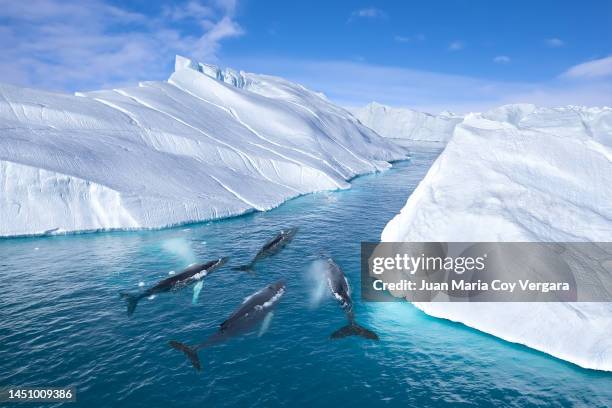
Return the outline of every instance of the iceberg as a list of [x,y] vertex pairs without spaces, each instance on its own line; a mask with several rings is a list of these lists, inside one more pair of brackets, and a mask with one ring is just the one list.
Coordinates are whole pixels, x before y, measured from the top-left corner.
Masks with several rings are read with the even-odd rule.
[[360,122],[374,130],[382,136],[393,139],[397,142],[414,142],[441,145],[445,144],[452,136],[455,126],[463,120],[462,116],[447,112],[434,115],[406,108],[395,108],[372,102],[364,107],[351,110]]
[[[386,226],[382,234],[382,241],[495,241],[556,242],[583,241],[610,241],[612,232],[612,109],[579,107],[543,108],[530,105],[508,105],[487,112],[470,114],[454,129],[453,136],[401,211]],[[430,315],[458,322],[508,341],[524,345],[586,368],[612,371],[612,303],[415,303],[416,307]]]
[[142,82],[138,86],[66,95],[0,84],[0,237],[91,230],[156,228],[191,222],[222,218],[247,212],[268,210],[293,197],[316,191],[348,188],[350,179],[357,175],[385,170],[391,161],[406,158],[406,151],[364,126],[347,111],[304,87],[277,77],[247,73],[199,63],[177,55],[175,69],[168,81]]

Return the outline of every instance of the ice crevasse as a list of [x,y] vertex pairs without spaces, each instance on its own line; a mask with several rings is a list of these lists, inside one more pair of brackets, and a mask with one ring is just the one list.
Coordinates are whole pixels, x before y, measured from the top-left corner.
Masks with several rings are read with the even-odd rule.
[[406,152],[361,124],[350,113],[300,85],[276,77],[240,72],[199,63],[177,56],[175,71],[167,81],[143,82],[137,86],[67,95],[5,85],[0,86],[0,237],[88,230],[153,228],[236,215],[253,210],[268,210],[295,196],[315,191],[349,188],[348,180],[357,175],[387,169],[390,161],[405,158]]
[[[432,241],[569,242],[573,241],[608,242],[612,237],[612,109],[575,107],[545,108],[525,104],[504,106],[482,114],[469,114],[456,128],[447,146],[399,213],[386,226],[382,234],[382,241]],[[430,315],[458,322],[514,343],[519,343],[586,368],[612,371],[612,303],[433,303],[414,303],[420,309]]]

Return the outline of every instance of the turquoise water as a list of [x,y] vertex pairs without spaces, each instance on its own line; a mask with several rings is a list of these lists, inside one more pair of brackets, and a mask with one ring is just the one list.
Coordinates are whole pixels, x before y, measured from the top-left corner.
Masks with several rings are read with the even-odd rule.
[[[363,303],[359,301],[359,241],[378,239],[385,224],[401,208],[436,156],[437,150],[416,150],[412,161],[398,163],[388,172],[356,178],[351,190],[302,196],[266,213],[255,213],[227,220],[159,231],[100,233],[54,237],[0,240],[0,386],[75,386],[78,400],[70,407],[103,407],[340,406],[610,406],[612,402],[612,374],[587,370],[449,322],[430,318],[406,303]],[[124,290],[138,291],[140,281],[149,286],[191,262],[229,255],[233,265],[245,263],[268,238],[289,225],[301,228],[294,241],[276,257],[261,262],[254,276],[224,268],[207,278],[195,305],[191,289],[142,300],[131,319],[117,293]],[[197,373],[182,354],[167,347],[171,338],[192,344],[207,338],[247,295],[283,276],[288,287],[268,330],[259,338],[257,332],[199,352],[204,371]],[[330,341],[327,336],[346,322],[336,302],[326,296],[319,304],[307,268],[322,250],[333,256],[353,283],[357,321],[380,334],[380,343],[357,338]]]

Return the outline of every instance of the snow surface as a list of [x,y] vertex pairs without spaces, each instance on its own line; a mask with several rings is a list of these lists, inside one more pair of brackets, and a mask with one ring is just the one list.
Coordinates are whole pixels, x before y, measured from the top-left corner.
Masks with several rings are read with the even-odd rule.
[[348,180],[357,175],[387,169],[390,161],[405,158],[405,151],[359,123],[350,113],[299,85],[279,78],[221,69],[177,56],[175,71],[167,82],[144,82],[134,87],[66,95],[0,84],[0,237],[83,230],[153,228],[236,215],[252,210],[268,210],[293,197],[310,192],[349,187]]
[[[525,105],[509,105],[481,114],[470,114],[456,127],[453,137],[398,215],[388,223],[382,234],[382,241],[501,241],[533,241],[550,242],[581,241],[611,241],[612,231],[612,109],[570,107],[551,109]],[[431,315],[459,322],[509,341],[522,344],[587,368],[612,371],[612,303],[414,303],[418,308]]]
[[453,133],[455,126],[463,120],[463,117],[449,112],[443,112],[437,115],[421,112],[406,108],[395,108],[372,102],[364,107],[356,109],[352,109],[353,114],[365,125],[371,128],[381,135],[388,138],[407,140],[414,142],[438,142],[442,144],[448,141]]

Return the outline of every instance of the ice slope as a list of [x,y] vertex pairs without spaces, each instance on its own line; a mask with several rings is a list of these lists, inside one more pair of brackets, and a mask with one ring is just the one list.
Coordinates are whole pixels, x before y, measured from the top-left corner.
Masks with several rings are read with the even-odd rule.
[[177,57],[176,69],[167,82],[145,82],[133,87],[68,95],[0,85],[0,237],[54,232],[130,228],[153,228],[236,215],[252,210],[268,210],[297,195],[316,191],[349,187],[348,180],[357,175],[387,169],[390,160],[405,158],[405,152],[358,122],[351,114],[301,86],[278,78],[220,69]]
[[[508,105],[483,114],[470,114],[456,129],[453,137],[399,214],[389,222],[381,235],[384,241],[611,241],[612,231],[612,109],[568,107],[555,109],[539,108],[529,105]],[[416,303],[417,307],[431,315],[459,322],[509,341],[522,344],[587,368],[612,371],[612,303]]]
[[444,143],[448,141],[452,135],[455,126],[463,120],[463,117],[449,112],[443,112],[437,115],[433,115],[406,108],[395,108],[372,102],[364,107],[352,110],[353,114],[365,125],[371,128],[384,137],[395,139],[402,139],[419,142],[437,142]]

